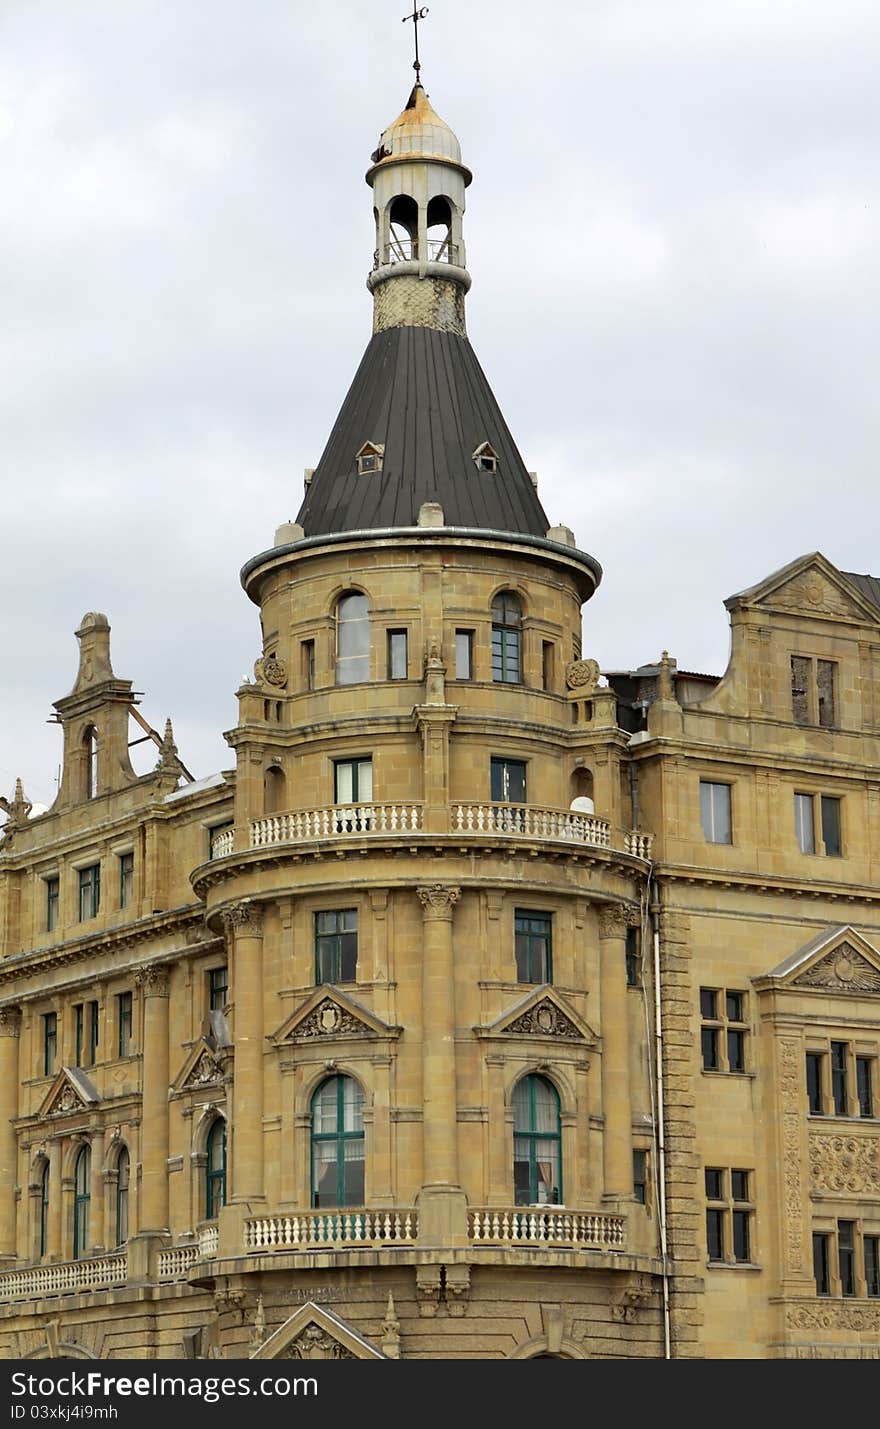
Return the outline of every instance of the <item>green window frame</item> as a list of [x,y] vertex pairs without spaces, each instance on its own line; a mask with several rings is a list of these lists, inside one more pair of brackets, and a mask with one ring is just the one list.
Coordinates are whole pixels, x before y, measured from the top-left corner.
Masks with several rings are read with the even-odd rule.
[[552,915],[526,910],[515,910],[515,956],[518,983],[544,984],[552,982]]
[[219,1116],[213,1123],[208,1133],[206,1144],[205,1187],[205,1207],[206,1219],[211,1220],[216,1219],[220,1210],[226,1203],[227,1145],[226,1120]]
[[117,1053],[119,1057],[126,1057],[130,1055],[133,1038],[133,996],[130,990],[117,995]]
[[91,1151],[89,1146],[85,1145],[80,1148],[76,1158],[74,1174],[73,1237],[73,1260],[83,1258],[88,1250],[89,1240],[90,1189],[91,1171]]
[[228,965],[224,964],[219,967],[208,969],[208,990],[209,1012],[222,1011],[228,1002]]
[[53,1012],[43,1014],[43,1075],[48,1076],[55,1072],[55,1063],[57,1056],[57,1013]]
[[311,1196],[313,1208],[327,1208],[364,1205],[365,1193],[365,1146],[363,1112],[363,1090],[351,1076],[335,1076],[324,1081],[313,1095],[311,1105]]
[[39,1255],[41,1259],[47,1254],[48,1246],[48,1225],[50,1186],[50,1164],[48,1160],[43,1165],[40,1181],[39,1244]]
[[127,1147],[123,1146],[119,1152],[116,1164],[115,1244],[120,1247],[129,1239],[129,1198],[130,1176],[130,1157]]
[[74,1039],[75,1043],[75,1065],[78,1068],[83,1066],[84,1020],[84,1004],[76,1004],[73,1009],[74,1013],[75,1029]]
[[355,982],[357,973],[358,929],[357,908],[337,910],[323,910],[315,913],[315,985]]
[[119,909],[124,909],[131,904],[134,894],[134,853],[129,851],[121,854],[119,858]]
[[522,683],[522,607],[518,596],[511,591],[502,591],[494,599],[492,605],[492,677],[494,682],[509,683]]
[[86,921],[97,916],[100,906],[100,864],[94,864],[79,870],[79,921]]
[[96,1061],[99,1042],[99,1002],[91,1001],[87,1004],[88,1008],[88,1066],[94,1066]]
[[517,1083],[513,1096],[514,1124],[514,1193],[516,1206],[562,1204],[561,1116],[559,1095],[555,1087],[547,1078],[537,1074],[528,1074]]
[[46,878],[46,931],[51,932],[56,930],[58,923],[58,919],[60,895],[60,879],[58,875]]

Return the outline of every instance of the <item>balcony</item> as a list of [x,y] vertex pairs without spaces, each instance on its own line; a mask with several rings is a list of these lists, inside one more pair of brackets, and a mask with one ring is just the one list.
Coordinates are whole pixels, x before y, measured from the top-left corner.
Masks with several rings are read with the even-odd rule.
[[[420,257],[419,246],[416,240],[394,236],[381,253],[381,257],[378,249],[374,255],[374,270],[382,265],[404,262],[418,262]],[[426,245],[425,261],[455,264],[459,264],[459,247],[446,237],[441,239],[428,239]]]
[[403,834],[422,831],[423,825],[423,812],[421,804],[362,804],[325,807],[269,816],[252,822],[250,828],[250,848],[260,848],[282,844],[294,844],[316,840],[333,840],[370,834]]
[[0,1301],[8,1301],[22,1298],[35,1299],[50,1295],[109,1288],[125,1283],[127,1276],[127,1254],[124,1252],[110,1256],[43,1265],[0,1273]]
[[516,1209],[475,1209],[468,1212],[468,1232],[471,1243],[482,1245],[572,1249],[582,1248],[623,1251],[626,1244],[626,1224],[625,1217],[588,1212],[569,1212],[562,1209],[546,1210],[523,1207]]
[[495,803],[456,803],[451,806],[451,823],[453,832],[469,835],[495,834],[544,840],[562,840],[583,845],[605,848],[610,847],[610,822],[594,816],[551,808],[542,808],[525,804]]
[[415,1244],[418,1236],[418,1213],[413,1209],[380,1211],[355,1209],[324,1212],[307,1212],[286,1216],[271,1216],[246,1220],[243,1234],[244,1248],[247,1253],[277,1250],[349,1250],[360,1247],[378,1247]]

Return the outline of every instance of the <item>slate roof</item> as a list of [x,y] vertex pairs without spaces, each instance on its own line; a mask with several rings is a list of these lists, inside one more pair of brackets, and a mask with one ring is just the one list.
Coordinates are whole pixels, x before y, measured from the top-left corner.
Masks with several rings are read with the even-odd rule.
[[864,597],[880,608],[880,578],[869,575],[863,575],[847,572],[841,572],[847,579],[852,582]]
[[[297,518],[308,536],[359,530],[415,526],[422,503],[440,502],[445,525],[545,536],[550,524],[478,360],[467,338],[425,327],[396,327],[375,334],[369,343],[314,474]],[[384,446],[383,466],[379,472],[358,475],[356,456],[366,441]],[[471,454],[487,440],[499,458],[495,474],[478,470]]]

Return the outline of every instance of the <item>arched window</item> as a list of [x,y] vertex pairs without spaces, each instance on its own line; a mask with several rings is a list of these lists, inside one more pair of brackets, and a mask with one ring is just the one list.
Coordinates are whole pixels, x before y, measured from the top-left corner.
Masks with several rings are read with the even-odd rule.
[[513,592],[505,591],[497,595],[492,606],[492,661],[493,681],[518,684],[521,680],[521,660],[522,610],[519,598]]
[[123,1146],[117,1158],[116,1207],[115,1223],[116,1227],[116,1245],[122,1245],[128,1240],[129,1232],[129,1195],[130,1173],[130,1157],[127,1148]]
[[286,800],[286,781],[284,771],[276,765],[272,765],[266,771],[264,778],[264,811],[267,816],[281,811],[285,808]]
[[206,1219],[215,1219],[226,1202],[226,1123],[224,1118],[218,1117],[214,1122],[209,1131],[206,1144],[206,1184],[205,1207]]
[[403,194],[395,197],[392,201],[389,212],[389,224],[388,247],[383,261],[391,263],[418,259],[418,206],[411,196]]
[[46,1161],[43,1167],[40,1182],[39,1227],[39,1255],[42,1259],[47,1253],[48,1247],[48,1223],[50,1179],[50,1163]]
[[73,1259],[78,1259],[84,1257],[89,1247],[89,1224],[91,1161],[91,1149],[87,1146],[83,1146],[78,1153],[75,1164],[74,1177]]
[[547,1079],[538,1075],[527,1075],[516,1085],[513,1098],[514,1118],[514,1175],[515,1205],[562,1203],[560,1107],[558,1093]]
[[83,734],[84,797],[88,800],[97,796],[98,788],[98,740],[97,731],[94,726],[89,726]]
[[370,678],[370,638],[369,605],[365,596],[359,593],[352,592],[340,597],[336,609],[336,683],[342,685],[364,682]]
[[428,247],[427,256],[429,261],[446,262],[458,262],[457,253],[453,253],[452,236],[452,210],[450,202],[445,196],[437,195],[430,199],[427,209],[427,235]]
[[364,1147],[363,1092],[355,1079],[345,1076],[337,1076],[324,1081],[312,1098],[312,1202],[315,1207],[363,1206],[364,1201]]

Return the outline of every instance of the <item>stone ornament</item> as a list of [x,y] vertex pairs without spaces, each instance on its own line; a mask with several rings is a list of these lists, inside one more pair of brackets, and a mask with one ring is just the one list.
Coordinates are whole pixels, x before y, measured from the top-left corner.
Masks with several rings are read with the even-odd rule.
[[631,910],[627,906],[620,904],[601,904],[598,909],[599,934],[600,938],[624,938],[630,922]]
[[801,1117],[800,1102],[801,1048],[799,1042],[785,1038],[779,1045],[779,1088],[783,1108],[782,1125],[783,1157],[783,1189],[786,1217],[786,1259],[788,1268],[796,1273],[803,1267],[803,1201],[801,1177]]
[[571,1020],[548,998],[540,1001],[508,1025],[504,1032],[555,1037],[572,1040],[583,1040],[582,1035]]
[[329,998],[326,998],[305,1018],[294,1028],[293,1037],[312,1039],[327,1037],[356,1036],[372,1035],[371,1030],[362,1022]]
[[228,933],[244,936],[258,936],[262,933],[263,910],[262,905],[247,900],[237,904],[232,905],[221,911],[221,918]]
[[222,1079],[222,1070],[214,1058],[204,1050],[193,1067],[184,1084],[185,1087],[196,1087],[208,1084]]
[[286,685],[288,676],[287,667],[284,661],[273,654],[262,661],[262,673],[264,680],[272,686],[280,688]]
[[457,887],[446,886],[438,883],[417,888],[417,893],[423,908],[425,917],[442,918],[451,919],[455,904],[459,901],[461,894],[461,889]]
[[844,616],[853,616],[857,608],[815,571],[805,573],[786,583],[766,598],[766,604],[784,610],[812,613],[819,611]]
[[568,664],[565,671],[566,683],[569,689],[577,689],[582,695],[589,695],[596,688],[600,675],[600,668],[598,662],[593,659],[577,659]]
[[313,1322],[306,1326],[302,1331],[287,1347],[284,1354],[278,1358],[297,1360],[338,1360],[349,1359],[353,1360],[357,1358],[353,1353],[320,1326]]
[[795,986],[819,987],[857,994],[865,992],[880,993],[880,972],[849,943],[844,943],[822,958],[793,982]]
[[69,1082],[64,1082],[57,1095],[46,1111],[46,1115],[60,1115],[72,1113],[85,1109],[85,1104],[74,1088]]
[[880,1328],[880,1307],[864,1307],[837,1305],[828,1305],[819,1307],[806,1306],[788,1307],[786,1313],[786,1321],[789,1328],[804,1330],[842,1329],[857,1331],[877,1332]]
[[169,970],[167,966],[154,964],[140,967],[134,970],[134,982],[137,987],[142,988],[145,996],[169,997]]
[[824,1192],[869,1195],[876,1200],[880,1195],[880,1136],[841,1136],[814,1134],[809,1139],[811,1180],[813,1190]]
[[19,1007],[12,1006],[0,1008],[0,1037],[16,1037],[20,1036],[22,1013]]

